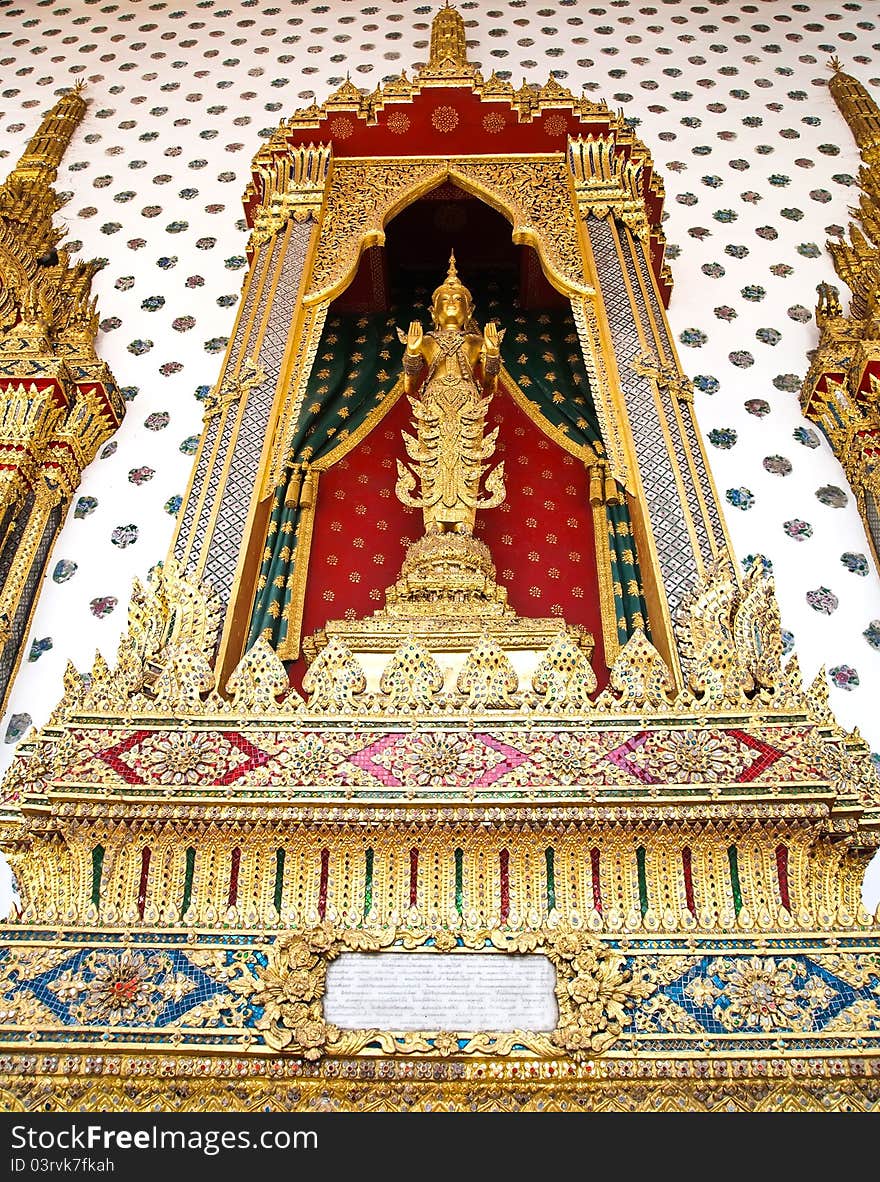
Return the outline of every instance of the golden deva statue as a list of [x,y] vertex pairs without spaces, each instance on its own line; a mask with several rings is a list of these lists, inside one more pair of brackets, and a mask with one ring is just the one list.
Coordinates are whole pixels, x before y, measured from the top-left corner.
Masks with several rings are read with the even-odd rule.
[[[406,451],[416,471],[398,460],[397,497],[407,506],[423,509],[426,535],[449,533],[472,536],[476,510],[499,506],[505,498],[503,462],[497,465],[485,479],[485,496],[480,497],[480,482],[490,466],[484,462],[494,454],[498,429],[485,433],[486,416],[500,368],[500,342],[505,332],[490,322],[481,333],[473,319],[473,297],[457,276],[454,254],[451,254],[447,278],[432,294],[433,330],[425,334],[419,321],[412,322],[406,335],[398,330],[400,341],[406,345],[403,364],[405,389],[412,407],[418,438],[403,432]],[[414,396],[425,364],[428,370],[419,397]],[[412,495],[418,478],[421,496]]]

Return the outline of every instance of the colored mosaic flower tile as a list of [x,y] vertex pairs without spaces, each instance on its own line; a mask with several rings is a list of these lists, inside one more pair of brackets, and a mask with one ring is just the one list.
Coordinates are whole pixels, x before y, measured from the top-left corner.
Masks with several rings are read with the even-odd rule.
[[738,350],[730,353],[728,356],[729,362],[738,368],[750,368],[754,363],[754,357],[749,351],[743,350]]
[[679,335],[679,339],[682,344],[691,347],[700,347],[706,342],[708,338],[706,334],[700,330],[695,328],[689,328],[682,331]]
[[755,497],[749,489],[743,486],[736,488],[728,489],[725,495],[729,504],[744,511],[749,509],[755,504]]
[[833,685],[839,689],[850,691],[858,687],[860,683],[857,671],[852,667],[848,665],[838,665],[830,668],[828,672],[829,677]]
[[772,383],[775,388],[781,391],[794,393],[800,390],[801,386],[801,380],[796,374],[781,374],[774,377]]
[[782,652],[784,656],[793,653],[795,646],[795,638],[792,632],[784,628],[781,630],[782,642]]
[[52,573],[52,578],[54,582],[60,584],[68,581],[76,572],[78,568],[78,564],[72,560],[62,559],[56,563]]
[[794,440],[811,449],[819,448],[821,441],[818,434],[813,428],[801,426],[797,426],[792,433]]
[[117,605],[118,599],[112,595],[93,598],[89,605],[92,615],[99,619],[103,618],[111,613]]
[[852,573],[863,577],[867,577],[869,573],[869,566],[867,557],[864,553],[852,552],[847,551],[840,555],[840,560],[845,569]]
[[775,475],[786,476],[792,473],[792,464],[787,458],[777,455],[764,457],[762,464],[764,470]]
[[758,418],[762,418],[768,415],[771,410],[770,404],[766,400],[757,398],[747,399],[743,404],[748,413]]
[[111,540],[112,544],[122,549],[134,544],[138,538],[138,527],[134,524],[127,524],[129,525],[118,526],[113,529],[111,533]]
[[783,529],[787,536],[797,541],[806,540],[813,536],[813,528],[810,523],[797,519],[792,519],[783,523]]
[[92,496],[80,496],[77,500],[74,507],[74,517],[77,519],[84,519],[94,512],[98,505],[98,499]]
[[53,641],[51,637],[45,637],[37,639],[33,639],[31,645],[28,655],[28,661],[32,663],[36,661],[46,652],[50,651],[53,647]]
[[838,597],[827,587],[821,586],[820,587],[809,591],[806,594],[807,603],[816,611],[822,614],[829,615],[836,611],[839,605]]
[[818,500],[824,505],[834,508],[842,508],[846,506],[848,502],[848,498],[846,493],[836,485],[825,485],[816,490],[815,495]]
[[718,379],[711,375],[696,375],[692,380],[695,388],[706,394],[712,394],[716,393],[720,386]]
[[707,437],[712,445],[724,450],[729,449],[735,445],[737,441],[737,432],[731,428],[718,428],[710,431]]
[[880,620],[872,620],[862,634],[870,646],[876,650],[880,651]]

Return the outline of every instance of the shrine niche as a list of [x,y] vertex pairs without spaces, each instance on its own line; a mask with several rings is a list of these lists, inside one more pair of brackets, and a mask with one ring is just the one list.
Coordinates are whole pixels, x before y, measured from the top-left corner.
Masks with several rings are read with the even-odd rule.
[[[671,290],[660,229],[663,189],[647,151],[621,117],[552,83],[517,89],[468,62],[462,17],[448,6],[434,16],[429,63],[367,95],[348,82],[332,98],[289,117],[258,152],[246,198],[250,264],[236,325],[214,390],[172,553],[147,586],[136,585],[115,664],[98,657],[88,677],[69,667],[64,697],[47,725],[27,739],[4,782],[0,837],[21,883],[21,912],[0,936],[2,1087],[22,1107],[275,1108],[641,1109],[662,1100],[677,1109],[872,1108],[879,1065],[878,927],[861,905],[861,877],[880,840],[880,787],[867,745],[833,720],[823,677],[804,687],[795,656],[784,665],[778,605],[762,563],[738,578],[663,308]],[[403,981],[413,952],[420,958],[539,956],[555,984],[529,1030],[500,1013],[455,1030],[356,1020],[328,987],[336,962],[357,953]]]

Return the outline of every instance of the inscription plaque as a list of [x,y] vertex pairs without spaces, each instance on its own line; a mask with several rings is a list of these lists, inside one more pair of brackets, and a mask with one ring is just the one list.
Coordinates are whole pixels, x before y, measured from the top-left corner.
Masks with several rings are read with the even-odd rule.
[[507,1032],[517,1030],[548,1032],[556,1027],[558,1010],[554,992],[556,971],[546,956],[537,953],[517,955],[469,952],[447,953],[427,952],[343,953],[328,968],[324,1004],[325,1019],[344,1029],[377,1029],[400,1032],[442,1030]]

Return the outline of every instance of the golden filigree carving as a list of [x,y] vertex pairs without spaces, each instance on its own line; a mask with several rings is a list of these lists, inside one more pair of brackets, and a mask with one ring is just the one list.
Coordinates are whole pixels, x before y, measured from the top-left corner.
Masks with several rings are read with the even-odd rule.
[[734,621],[734,640],[757,687],[772,693],[781,691],[784,685],[782,663],[783,645],[780,615],[773,577],[764,572],[763,562],[759,556],[746,577]]
[[363,669],[352,652],[332,636],[327,645],[317,655],[303,678],[303,690],[308,696],[308,707],[311,712],[344,713],[356,713],[358,708],[357,698],[366,688],[366,677]]
[[432,22],[428,62],[418,71],[417,80],[420,85],[436,85],[441,86],[479,84],[481,79],[476,67],[468,61],[466,36],[463,18],[455,8],[446,5],[437,11]]
[[0,645],[16,649],[5,654],[0,679],[0,705],[5,700],[25,642],[20,630],[27,622],[40,586],[47,540],[58,531],[83,469],[120,423],[126,408],[108,369],[94,354],[99,318],[89,288],[99,262],[74,262],[59,245],[65,231],[52,223],[62,201],[52,188],[63,153],[87,109],[80,84],[63,94],[45,116],[15,168],[0,187],[0,356],[3,372],[0,376],[0,515],[8,524],[0,544]]
[[[273,944],[265,968],[257,968],[255,978],[244,972],[231,987],[264,1010],[255,1025],[271,1049],[295,1053],[307,1060],[356,1055],[368,1046],[385,1054],[448,1058],[486,1053],[502,1056],[525,1053],[548,1058],[561,1049],[577,1062],[593,1058],[608,1050],[620,1037],[631,1008],[657,991],[657,976],[645,968],[638,976],[625,967],[625,957],[591,934],[562,925],[551,929],[504,930],[395,927],[344,929],[327,924],[279,937]],[[546,954],[557,971],[558,1024],[550,1035],[519,1030],[508,1033],[433,1031],[399,1033],[376,1030],[342,1030],[325,1020],[323,1003],[329,964],[345,951],[374,952],[427,947],[429,940],[434,954],[445,955],[460,947],[472,950],[494,949],[507,954]]]
[[643,354],[633,361],[632,366],[636,372],[648,378],[658,390],[669,393],[681,403],[693,403],[693,384],[682,372],[677,363],[667,364],[648,354]]
[[468,655],[455,684],[459,693],[466,696],[468,709],[498,708],[503,706],[514,707],[519,703],[511,696],[516,694],[519,687],[519,679],[509,659],[501,647],[488,635],[483,635]]
[[574,212],[568,192],[568,179],[566,162],[561,156],[520,159],[475,160],[467,158],[456,158],[450,161],[450,179],[458,181],[505,215],[512,224],[514,243],[532,245],[537,250],[549,279],[565,294],[593,295],[593,290],[585,279]]
[[228,679],[226,688],[233,696],[232,704],[233,710],[253,714],[278,712],[280,697],[285,694],[284,703],[286,708],[297,708],[303,704],[300,696],[290,685],[286,669],[283,662],[265,639],[261,636],[247,652]]
[[398,581],[386,591],[386,614],[391,618],[402,618],[411,614],[421,606],[423,615],[460,617],[465,606],[483,616],[493,618],[514,617],[513,609],[506,606],[507,590],[495,582],[495,568],[488,547],[481,541],[471,536],[447,533],[426,535],[408,547]]
[[756,695],[764,701],[773,696],[784,701],[791,690],[782,668],[781,624],[772,579],[764,573],[763,560],[758,557],[741,590],[737,584],[732,568],[725,562],[715,563],[682,600],[676,618],[679,647],[688,675],[689,687],[701,702],[719,707],[747,705]]
[[385,709],[390,712],[403,711],[430,711],[443,688],[444,678],[441,669],[430,653],[412,638],[408,638],[394,653],[382,673],[380,681],[380,691],[385,697]]
[[746,701],[746,693],[754,687],[754,681],[744,661],[745,654],[738,649],[734,635],[734,617],[739,598],[739,592],[732,569],[725,562],[713,565],[702,580],[698,581],[681,602],[677,615],[679,646],[688,675],[688,684],[701,701],[717,706],[729,705],[742,706]]
[[641,174],[644,161],[620,150],[614,136],[586,137],[579,136],[568,140],[568,162],[581,215],[593,214],[600,219],[613,215],[625,224],[638,239],[647,241],[651,228],[646,209]]
[[828,283],[819,283],[816,319],[821,335],[801,390],[801,404],[804,414],[820,426],[841,463],[852,488],[876,558],[880,559],[880,469],[875,461],[880,443],[880,249],[880,108],[862,84],[841,69],[840,62],[834,57],[830,64],[834,71],[828,88],[854,135],[864,164],[858,173],[859,203],[851,211],[856,220],[849,223],[849,242],[842,237],[827,243],[836,271],[851,291],[848,314],[844,314],[837,289]]
[[356,161],[341,159],[335,162],[321,225],[321,234],[311,276],[311,287],[305,299],[310,303],[317,303],[330,298],[345,286],[355,269],[362,250],[369,246],[385,244],[384,226],[399,210],[444,180],[447,174],[447,162],[417,162],[410,160],[378,160]]
[[591,704],[591,696],[597,688],[596,676],[582,648],[574,642],[568,632],[563,630],[554,641],[539,663],[532,677],[531,688],[540,699],[540,707],[549,710],[587,709]]
[[610,689],[616,697],[607,689],[597,701],[597,707],[628,710],[653,710],[668,709],[675,686],[672,676],[662,657],[647,638],[641,628],[637,628],[626,644],[620,651],[611,669],[609,677]]
[[255,181],[250,182],[245,194],[245,202],[259,199],[253,214],[253,227],[250,242],[251,247],[262,245],[285,227],[289,220],[301,221],[318,218],[323,206],[331,169],[332,145],[314,144],[293,148],[270,141],[259,150],[253,161]]
[[197,711],[201,707],[204,696],[214,688],[214,675],[210,665],[201,652],[185,641],[167,645],[159,658],[161,668],[152,688],[156,709],[179,710],[186,712]]
[[247,357],[237,373],[226,375],[218,386],[211,390],[204,403],[204,418],[206,422],[225,409],[239,403],[247,397],[252,389],[257,388],[267,380],[267,374],[256,357]]

